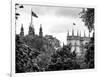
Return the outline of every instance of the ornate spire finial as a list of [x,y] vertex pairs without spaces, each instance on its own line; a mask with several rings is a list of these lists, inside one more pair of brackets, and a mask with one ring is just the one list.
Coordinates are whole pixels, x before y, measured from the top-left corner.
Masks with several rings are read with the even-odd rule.
[[69,31],[68,29],[67,36],[69,36]]
[[25,29],[23,29],[23,24],[21,24],[21,31]]
[[42,24],[40,24],[40,28],[39,35],[41,38],[43,35],[42,28]]
[[29,31],[29,35],[35,35],[35,31],[33,26],[30,22]]
[[21,24],[21,27],[23,27],[23,24]]
[[21,32],[24,32],[23,24],[21,24]]
[[40,24],[40,28],[42,28],[42,24]]
[[84,37],[86,37],[85,33],[85,29],[84,32]]
[[80,38],[81,36],[81,30],[80,32]]
[[74,36],[74,29],[72,29],[72,36]]
[[24,31],[23,24],[21,24],[21,28],[20,35],[23,36],[24,36]]
[[77,36],[79,36],[78,29],[77,31]]

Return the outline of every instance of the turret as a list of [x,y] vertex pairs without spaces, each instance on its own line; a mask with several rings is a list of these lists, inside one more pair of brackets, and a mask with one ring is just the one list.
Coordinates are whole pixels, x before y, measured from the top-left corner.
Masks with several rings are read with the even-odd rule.
[[24,32],[23,23],[21,26],[20,36],[24,36]]
[[39,35],[41,37],[43,37],[42,26],[40,23]]
[[74,36],[74,29],[72,29],[72,36]]
[[32,22],[29,27],[29,33],[28,31],[29,35],[35,35],[34,28],[32,24]]
[[80,38],[81,36],[81,30],[80,32]]
[[84,30],[84,37],[86,37],[85,32]]
[[69,36],[69,31],[68,29],[67,36]]
[[78,29],[77,31],[77,36],[79,36]]

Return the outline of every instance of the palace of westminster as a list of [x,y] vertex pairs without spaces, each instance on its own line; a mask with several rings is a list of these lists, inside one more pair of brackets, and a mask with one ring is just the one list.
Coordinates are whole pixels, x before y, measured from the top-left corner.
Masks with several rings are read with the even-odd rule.
[[[69,34],[69,30],[67,33],[67,45],[70,44],[71,44],[71,52],[76,51],[77,54],[81,54],[82,51],[84,51],[84,45],[89,42],[90,38],[90,32],[88,38],[85,34],[85,33],[84,31],[84,36],[81,36],[81,32],[80,35],[77,30],[77,35],[74,34],[74,30],[72,30],[72,34],[70,36]],[[34,36],[35,35],[35,31],[33,26],[32,23],[31,23],[29,27],[28,35]],[[39,36],[39,37],[43,37],[42,25],[40,23]],[[21,27],[20,36],[23,37],[24,35],[24,31],[23,24]]]

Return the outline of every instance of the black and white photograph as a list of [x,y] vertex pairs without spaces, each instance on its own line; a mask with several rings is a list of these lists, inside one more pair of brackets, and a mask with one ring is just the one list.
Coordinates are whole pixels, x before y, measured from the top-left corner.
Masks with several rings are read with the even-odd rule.
[[15,48],[15,73],[28,73],[41,72],[60,71],[78,70],[93,69],[95,68],[95,41],[94,43],[95,39],[95,20],[95,8],[77,7],[57,6],[44,5],[28,4],[15,3]]

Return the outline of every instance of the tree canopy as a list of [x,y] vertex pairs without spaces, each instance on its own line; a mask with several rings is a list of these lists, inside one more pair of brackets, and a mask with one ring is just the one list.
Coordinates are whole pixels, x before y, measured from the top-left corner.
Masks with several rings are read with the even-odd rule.
[[80,13],[81,15],[80,19],[81,17],[84,23],[85,21],[85,27],[86,25],[90,32],[93,30],[94,30],[94,18],[95,20],[94,15],[94,10],[95,12],[94,8],[88,8],[86,9],[82,9],[84,10]]

